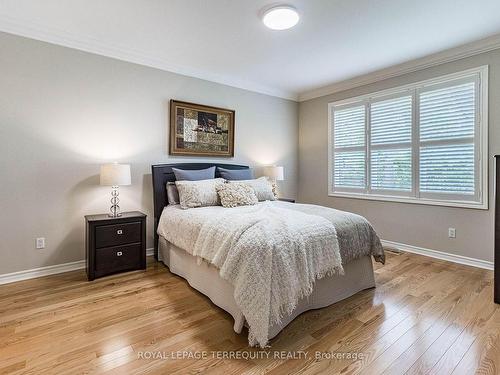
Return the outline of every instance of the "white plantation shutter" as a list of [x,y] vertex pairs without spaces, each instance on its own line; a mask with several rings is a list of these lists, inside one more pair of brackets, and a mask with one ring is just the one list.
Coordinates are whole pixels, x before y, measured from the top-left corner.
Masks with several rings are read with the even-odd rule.
[[370,117],[371,183],[370,190],[390,190],[395,194],[412,191],[412,95],[405,96],[388,99],[371,104]]
[[420,149],[420,192],[426,192],[460,194],[472,195],[475,193],[474,174],[474,144],[462,144],[450,146],[425,146]]
[[356,188],[365,188],[365,151],[345,151],[343,152],[336,152],[334,168],[334,184],[339,187]]
[[372,150],[371,155],[371,190],[383,190],[404,191],[408,192],[412,190],[412,152],[410,148],[400,149]]
[[464,207],[487,208],[487,142],[487,73],[487,66],[448,76],[409,85],[396,89],[329,104],[330,115],[329,164],[330,171],[329,194],[334,195],[349,196],[374,199],[404,201]]
[[470,82],[450,83],[444,87],[434,88],[429,88],[419,94],[420,134],[420,192],[425,193],[452,194],[464,195],[470,197],[476,195],[475,176],[476,167],[474,150],[476,141],[475,132],[476,117],[475,80]]
[[399,143],[411,143],[412,125],[412,96],[405,96],[378,102],[371,104],[371,145],[379,145]]
[[365,105],[357,105],[352,107],[341,109],[334,111],[333,120],[334,149],[333,182],[334,186],[338,189],[365,189],[366,181],[365,177],[366,165],[365,160],[366,156],[365,147],[365,133],[366,111]]
[[463,84],[422,92],[419,97],[420,101],[420,140],[423,141],[460,139],[462,138],[474,138],[475,112],[475,82],[468,82]]
[[365,141],[365,107],[363,106],[354,107],[336,111],[334,115],[334,147],[339,148],[353,146],[363,146]]

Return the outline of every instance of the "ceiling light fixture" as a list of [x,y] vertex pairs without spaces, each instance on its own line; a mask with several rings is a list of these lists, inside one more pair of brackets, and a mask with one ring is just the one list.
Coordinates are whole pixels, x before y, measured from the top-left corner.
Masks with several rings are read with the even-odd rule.
[[269,28],[275,30],[285,30],[290,28],[294,26],[298,23],[300,17],[297,11],[294,7],[286,5],[278,6],[266,10],[263,15],[262,18],[263,23]]

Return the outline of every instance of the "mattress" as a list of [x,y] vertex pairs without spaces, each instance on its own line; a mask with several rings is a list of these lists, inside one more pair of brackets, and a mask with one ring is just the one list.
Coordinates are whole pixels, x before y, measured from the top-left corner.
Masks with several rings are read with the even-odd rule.
[[[240,332],[246,317],[250,323],[249,344],[263,346],[299,314],[305,311],[330,305],[359,291],[374,286],[374,280],[371,256],[384,263],[384,252],[377,235],[369,222],[361,216],[321,206],[275,201],[265,201],[256,206],[229,208],[218,206],[195,208],[185,210],[176,205],[165,207],[160,218],[158,229],[164,262],[172,272],[185,278],[193,287],[209,297],[214,303],[229,312],[235,320],[235,331]],[[270,284],[265,284],[265,288],[255,289],[269,273],[271,269]],[[261,242],[263,247],[255,247],[255,241]],[[313,273],[318,275],[316,280],[309,279]],[[334,270],[338,265],[345,274]],[[266,297],[268,288],[273,301]],[[259,300],[257,306],[247,302]],[[292,253],[286,254],[293,249],[286,246],[295,246]],[[245,257],[249,250],[253,256]],[[295,235],[297,239],[287,240]]]
[[[228,312],[234,319],[233,329],[236,333],[240,333],[245,323],[245,318],[235,302],[233,286],[219,276],[218,269],[205,262],[198,262],[197,258],[160,236],[159,241],[159,258],[169,269],[173,273],[186,279],[190,286],[207,296],[214,304]],[[274,337],[294,319],[303,312],[313,309],[322,308],[349,297],[364,289],[375,287],[372,259],[366,255],[353,260],[344,266],[344,275],[334,275],[325,277],[316,281],[313,291],[309,296],[300,300],[292,314],[283,318],[279,324],[272,325],[269,330],[269,340]]]

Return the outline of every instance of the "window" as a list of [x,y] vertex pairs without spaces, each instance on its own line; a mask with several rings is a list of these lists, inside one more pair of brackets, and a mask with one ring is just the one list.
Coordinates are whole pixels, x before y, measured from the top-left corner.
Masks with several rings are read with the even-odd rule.
[[339,196],[487,209],[487,78],[488,70],[487,66],[386,91],[329,104],[329,195]]

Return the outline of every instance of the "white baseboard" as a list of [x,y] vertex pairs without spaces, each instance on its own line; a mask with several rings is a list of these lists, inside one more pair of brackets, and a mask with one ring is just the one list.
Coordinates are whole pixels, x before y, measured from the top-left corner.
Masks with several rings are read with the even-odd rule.
[[430,257],[451,262],[475,267],[490,270],[494,270],[494,264],[493,262],[457,255],[435,250],[410,245],[386,240],[381,240],[383,247],[392,247],[403,252],[413,253]]
[[[404,252],[409,252],[447,261],[480,268],[490,270],[494,270],[494,263],[482,260],[443,252],[386,240],[381,240],[383,246],[392,247]],[[49,266],[28,270],[21,271],[0,275],[0,284],[5,284],[45,276],[77,270],[85,268],[85,260],[81,260],[74,262]],[[154,250],[152,247],[145,250],[147,256],[154,256]]]
[[6,274],[0,275],[0,284],[4,284],[45,276],[61,273],[77,270],[85,268],[85,260],[81,260],[79,261],[62,264],[49,266],[27,270],[20,271]]
[[[5,274],[0,275],[0,285],[14,282],[19,281],[31,279],[39,277],[62,273],[83,269],[85,268],[86,264],[85,260],[78,261],[62,264],[49,266]],[[150,256],[154,255],[154,249],[149,247],[146,251],[146,256]]]

